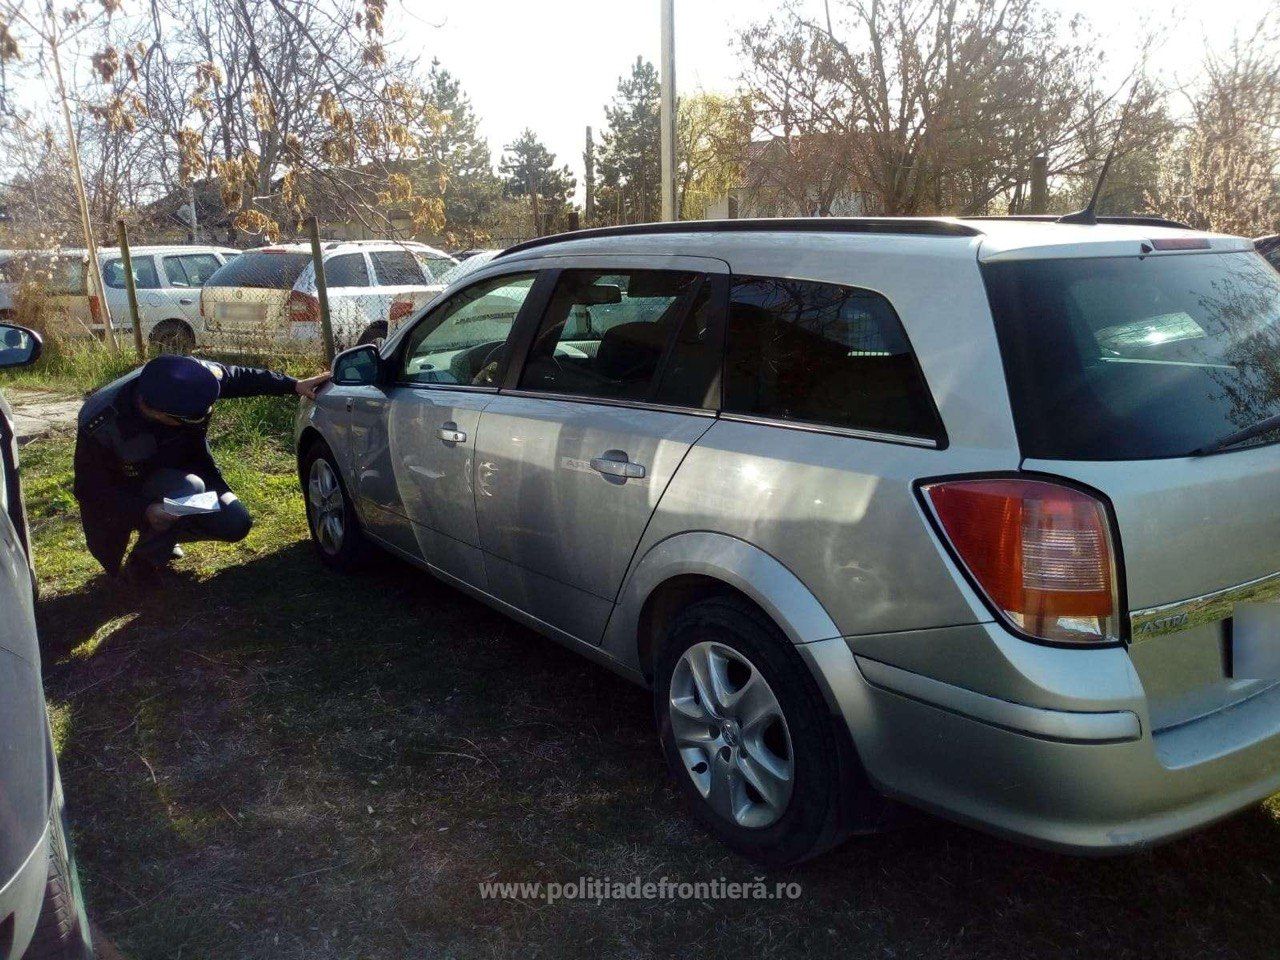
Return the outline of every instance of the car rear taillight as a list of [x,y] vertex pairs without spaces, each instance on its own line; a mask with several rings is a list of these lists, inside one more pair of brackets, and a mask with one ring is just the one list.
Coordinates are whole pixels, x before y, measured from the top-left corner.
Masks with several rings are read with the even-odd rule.
[[395,328],[397,324],[412,314],[414,307],[413,300],[396,299],[392,301],[389,308],[388,329],[391,330]]
[[291,323],[307,323],[314,324],[319,322],[320,318],[319,302],[316,297],[298,290],[290,291],[286,304],[286,315]]
[[921,486],[925,498],[957,557],[989,601],[1010,625],[1030,638],[1069,644],[1113,643],[1121,640],[1116,551],[1106,507],[1096,498],[1071,487],[1040,480],[993,478],[932,482]]

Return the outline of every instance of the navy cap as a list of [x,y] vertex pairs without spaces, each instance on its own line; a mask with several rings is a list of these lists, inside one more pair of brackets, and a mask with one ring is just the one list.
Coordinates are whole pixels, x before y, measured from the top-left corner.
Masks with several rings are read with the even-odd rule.
[[138,397],[148,406],[157,411],[185,419],[196,419],[207,415],[220,394],[220,380],[212,367],[192,357],[175,355],[163,355],[152,359],[143,366],[137,382]]

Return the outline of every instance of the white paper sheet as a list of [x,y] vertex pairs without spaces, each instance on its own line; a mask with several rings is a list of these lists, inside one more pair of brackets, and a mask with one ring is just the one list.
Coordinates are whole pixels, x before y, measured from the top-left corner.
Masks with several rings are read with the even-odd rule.
[[214,490],[177,498],[164,498],[163,507],[166,513],[176,517],[213,513],[219,511],[221,507],[218,495]]

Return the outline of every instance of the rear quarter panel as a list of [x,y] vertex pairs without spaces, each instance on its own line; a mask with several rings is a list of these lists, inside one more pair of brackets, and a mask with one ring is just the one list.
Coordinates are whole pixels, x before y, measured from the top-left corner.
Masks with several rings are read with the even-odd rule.
[[687,531],[712,531],[740,539],[774,558],[812,592],[842,636],[973,623],[991,619],[943,553],[915,498],[914,481],[941,473],[994,469],[989,455],[953,450],[941,451],[792,429],[721,420],[692,448],[661,501],[636,555],[642,557],[661,541]]

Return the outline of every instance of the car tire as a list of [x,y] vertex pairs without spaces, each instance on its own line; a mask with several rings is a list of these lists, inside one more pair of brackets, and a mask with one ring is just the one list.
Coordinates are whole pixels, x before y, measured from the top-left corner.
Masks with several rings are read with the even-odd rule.
[[369,345],[371,344],[380,346],[387,336],[388,330],[386,323],[379,321],[371,324],[366,328],[357,342],[357,346]]
[[333,453],[323,440],[316,440],[307,450],[299,465],[308,525],[314,546],[321,561],[335,570],[346,571],[355,568],[364,557],[365,541],[362,528]]
[[[768,868],[786,867],[817,856],[845,839],[858,824],[877,817],[881,801],[862,776],[846,732],[839,729],[809,670],[782,632],[757,607],[736,597],[722,596],[695,602],[675,618],[656,657],[654,684],[656,723],[673,786],[698,822],[734,851]],[[718,679],[705,694],[708,671]],[[700,671],[703,683],[692,682]]]
[[23,960],[92,960],[93,954],[71,861],[60,816],[52,819],[49,858],[49,869],[42,907],[32,939]]
[[188,355],[192,353],[196,344],[194,332],[184,321],[170,319],[159,322],[149,334],[148,340],[154,351],[161,354],[175,354]]

